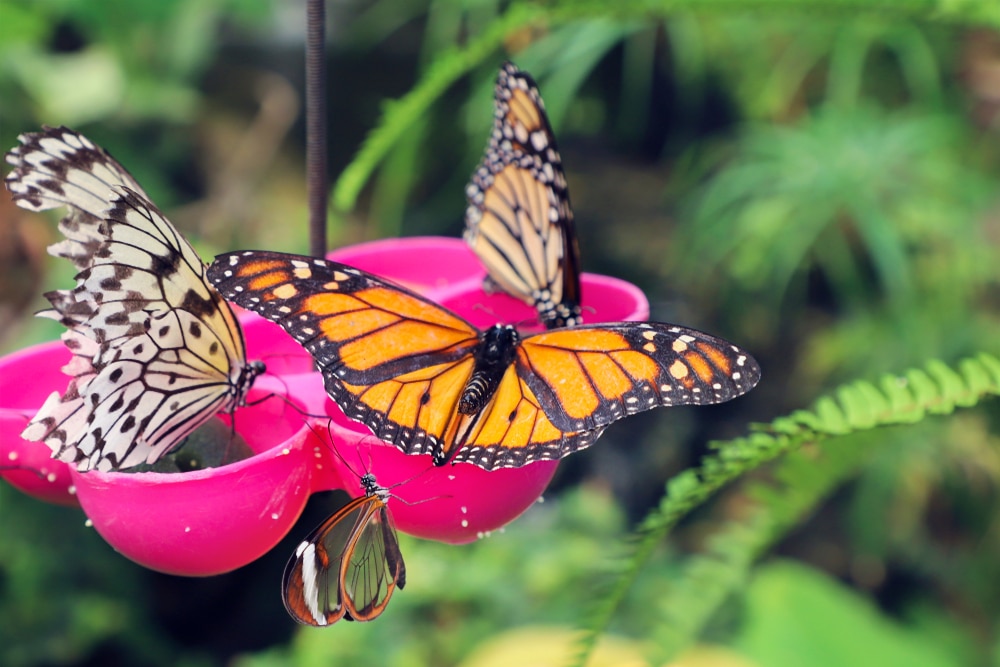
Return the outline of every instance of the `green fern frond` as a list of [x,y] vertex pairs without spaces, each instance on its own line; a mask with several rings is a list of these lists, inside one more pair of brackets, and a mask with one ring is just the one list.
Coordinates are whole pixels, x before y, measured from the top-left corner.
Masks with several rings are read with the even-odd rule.
[[[882,426],[914,423],[929,415],[948,414],[956,408],[974,406],[986,396],[1000,394],[1000,358],[984,353],[958,362],[956,370],[938,361],[929,361],[923,369],[912,369],[900,376],[884,376],[877,385],[863,381],[852,382],[835,390],[831,396],[819,399],[811,411],[799,410],[765,425],[757,425],[754,432],[744,437],[711,445],[716,453],[704,459],[698,468],[686,471],[669,481],[659,507],[645,519],[625,546],[625,553],[611,571],[615,573],[598,596],[596,605],[587,616],[573,664],[583,666],[601,632],[607,627],[615,611],[657,545],[680,519],[726,484],[785,453],[828,438],[863,432]],[[761,536],[775,537],[775,531],[751,525],[746,532],[732,533],[746,540],[739,564],[752,558]],[[816,489],[836,482],[837,475],[814,463],[796,468],[796,473],[810,476]],[[699,580],[710,574],[734,573],[734,568],[723,566],[715,570],[707,561],[691,576]],[[757,517],[755,521],[773,521],[774,517]]]
[[878,443],[870,430],[834,442],[826,441],[820,457],[798,451],[782,459],[775,469],[774,482],[752,482],[745,495],[757,505],[748,517],[726,524],[709,540],[706,552],[690,558],[660,608],[660,621],[656,635],[658,652],[654,664],[666,664],[681,650],[697,638],[702,629],[725,600],[748,580],[753,563],[790,529],[799,524],[826,497],[841,484],[858,473]]

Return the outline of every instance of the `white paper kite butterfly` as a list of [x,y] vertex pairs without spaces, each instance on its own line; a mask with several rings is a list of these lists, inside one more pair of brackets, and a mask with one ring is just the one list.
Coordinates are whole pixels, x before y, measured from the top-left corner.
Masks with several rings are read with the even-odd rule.
[[243,334],[231,309],[205,277],[205,265],[187,241],[155,207],[127,171],[104,150],[68,128],[45,128],[43,132],[21,135],[21,145],[8,152],[7,161],[15,167],[5,181],[17,205],[36,212],[65,205],[69,211],[58,226],[67,239],[48,248],[51,254],[69,259],[80,269],[75,288],[45,294],[54,308],[38,314],[58,320],[69,329],[63,337],[75,357],[63,370],[72,378],[64,394],[52,393],[21,435],[26,439],[46,442],[55,458],[75,464],[79,470],[113,470],[155,461],[219,411],[231,412],[243,404],[254,378],[265,370],[261,362],[247,362]]

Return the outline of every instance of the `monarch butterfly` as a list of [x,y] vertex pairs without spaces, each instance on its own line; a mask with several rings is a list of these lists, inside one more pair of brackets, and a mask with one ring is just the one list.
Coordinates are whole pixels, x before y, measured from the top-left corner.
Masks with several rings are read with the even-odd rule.
[[487,268],[490,280],[510,294],[535,307],[546,329],[581,323],[580,258],[567,185],[555,139],[536,85],[531,77],[508,61],[499,70],[494,96],[495,120],[485,154],[466,189],[467,200],[465,239]]
[[231,309],[205,278],[205,264],[169,221],[150,202],[129,173],[105,151],[71,129],[61,127],[19,137],[21,144],[6,156],[15,169],[5,179],[17,205],[35,212],[64,205],[70,210],[59,226],[67,239],[48,248],[51,254],[69,259],[79,270],[74,289],[46,293],[53,308],[38,314],[60,321],[69,329],[63,338],[75,357],[64,369],[72,378],[64,394],[52,393],[21,435],[24,439],[46,442],[57,459],[76,464],[78,470],[112,470],[155,461],[218,411],[242,406],[253,379],[265,370],[262,363],[246,361],[244,337]]
[[385,609],[394,590],[405,586],[405,567],[387,503],[390,497],[389,490],[379,485],[372,473],[366,473],[360,480],[366,496],[354,499],[322,523],[297,547],[284,572],[282,586],[283,601],[288,612],[299,623],[317,626],[329,625],[341,619],[361,621],[373,620]]
[[208,277],[227,298],[280,324],[314,356],[324,377],[326,390],[348,417],[366,424],[375,435],[409,454],[431,453],[436,464],[467,461],[485,469],[518,467],[539,459],[557,459],[592,444],[608,424],[630,414],[662,405],[722,403],[746,392],[759,381],[760,369],[748,353],[725,341],[692,329],[661,323],[617,323],[557,329],[522,338],[512,326],[496,325],[483,332],[451,312],[403,288],[347,265],[313,258],[269,252],[245,251],[220,255],[208,269]]

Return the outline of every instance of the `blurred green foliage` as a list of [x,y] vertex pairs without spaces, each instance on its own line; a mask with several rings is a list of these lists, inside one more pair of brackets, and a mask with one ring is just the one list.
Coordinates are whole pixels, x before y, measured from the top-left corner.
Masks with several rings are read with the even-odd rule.
[[[1000,5],[990,2],[763,2],[750,14],[712,3],[601,2],[503,3],[492,0],[375,0],[331,5],[330,91],[335,243],[399,234],[459,233],[464,206],[463,188],[488,136],[495,66],[507,56],[537,78],[564,153],[587,269],[620,274],[647,290],[655,317],[694,325],[737,341],[761,360],[765,380],[750,396],[718,409],[661,411],[614,426],[593,450],[568,458],[549,498],[501,533],[464,548],[403,539],[410,580],[377,622],[297,629],[281,608],[278,587],[283,560],[324,510],[315,505],[294,534],[260,562],[219,579],[184,581],[142,571],[107,548],[74,510],[46,507],[0,485],[0,661],[4,664],[331,664],[452,665],[509,628],[579,626],[602,599],[595,582],[617,580],[629,566],[637,578],[608,609],[613,633],[634,638],[662,659],[696,640],[727,644],[755,665],[995,664],[1000,654],[1000,529],[1000,425],[995,398],[945,418],[914,417],[919,423],[796,443],[798,451],[760,469],[764,433],[724,446],[705,461],[744,465],[723,490],[705,487],[704,467],[674,478],[659,506],[653,497],[669,478],[704,455],[703,443],[743,434],[746,424],[793,412],[842,383],[943,361],[945,370],[980,352],[998,353],[1000,266],[1000,90]],[[302,22],[297,6],[276,2],[0,0],[0,140],[4,149],[41,124],[69,124],[112,151],[204,253],[241,247],[306,250],[300,142],[292,97],[301,78]],[[3,298],[17,303],[17,330],[4,336],[4,350],[58,335],[58,329],[28,326],[43,291],[70,284],[69,268],[42,261],[44,245],[56,239],[50,220],[0,209],[5,265],[17,272],[44,266],[44,276],[22,299],[4,286]],[[883,400],[854,383],[836,393],[851,419],[895,394],[880,384]],[[659,511],[686,493],[698,498],[667,522]],[[642,541],[659,524],[672,539]],[[830,403],[819,403],[816,419],[831,418]],[[936,388],[950,392],[944,371]]]
[[10,133],[13,121],[40,118],[51,124],[65,124],[76,127],[100,120],[173,123],[190,121],[197,111],[201,96],[196,87],[197,77],[211,61],[219,44],[217,30],[222,19],[233,22],[260,22],[271,13],[267,0],[242,1],[216,0],[168,3],[109,0],[98,2],[5,0],[0,7],[4,18],[0,32],[4,69],[0,82],[0,94],[11,107],[3,112]]
[[935,632],[920,626],[906,628],[889,621],[868,601],[814,570],[792,563],[777,561],[760,568],[746,590],[747,620],[736,641],[745,654],[755,659],[759,664],[777,667],[801,665],[804,655],[813,667],[838,667],[844,665],[873,664],[942,667],[973,664],[971,655],[964,655],[950,644],[936,642]]

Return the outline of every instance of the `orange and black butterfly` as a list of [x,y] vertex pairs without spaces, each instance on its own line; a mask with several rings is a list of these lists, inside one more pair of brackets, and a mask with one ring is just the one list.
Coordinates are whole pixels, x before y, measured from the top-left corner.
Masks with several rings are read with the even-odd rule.
[[405,567],[387,504],[390,497],[389,489],[379,486],[374,475],[367,473],[359,480],[366,494],[351,501],[316,528],[298,547],[285,569],[282,585],[283,600],[288,613],[299,623],[316,626],[329,625],[339,620],[369,621],[379,616],[386,607],[394,590],[405,586]]
[[495,120],[485,154],[466,189],[467,200],[465,239],[487,268],[490,281],[511,295],[535,307],[543,324],[549,329],[579,324],[581,320],[580,258],[567,185],[555,139],[536,85],[530,76],[508,62],[501,67],[495,89]]
[[748,353],[725,341],[693,329],[662,323],[616,323],[556,329],[522,338],[513,326],[497,325],[482,331],[450,311],[400,286],[341,263],[281,253],[246,251],[217,256],[207,275],[226,298],[281,325],[314,356],[324,377],[326,390],[348,417],[366,424],[376,436],[409,454],[431,453],[436,464],[467,461],[488,470],[521,466],[540,459],[557,459],[592,444],[607,425],[628,415],[659,406],[720,403],[744,394],[759,382],[760,368]]

